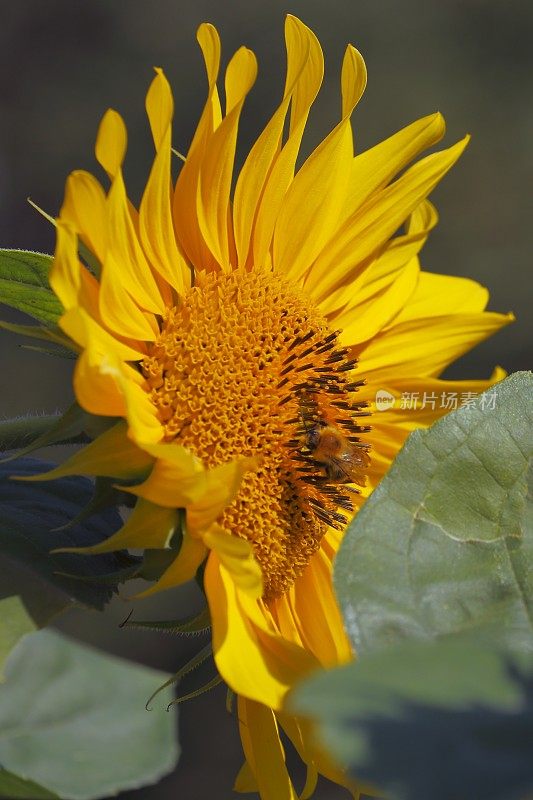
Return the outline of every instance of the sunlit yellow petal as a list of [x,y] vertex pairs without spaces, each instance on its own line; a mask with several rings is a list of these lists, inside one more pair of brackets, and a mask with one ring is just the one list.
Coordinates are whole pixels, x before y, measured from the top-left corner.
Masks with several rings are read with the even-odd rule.
[[426,157],[413,166],[394,183],[371,199],[350,217],[323,250],[308,275],[306,285],[309,291],[317,295],[332,291],[345,281],[348,272],[382,247],[411,213],[430,192],[457,160],[468,143],[469,136],[448,149]]
[[293,178],[295,166],[302,138],[311,106],[315,99],[322,82],[324,68],[322,51],[316,36],[297,19],[289,15],[287,19],[286,28],[287,49],[305,47],[307,51],[305,65],[295,83],[292,97],[289,134],[285,144],[274,162],[264,189],[257,216],[253,245],[253,261],[258,266],[264,265],[270,247],[273,234],[285,193]]
[[64,200],[60,215],[61,219],[73,226],[81,239],[101,263],[105,258],[107,229],[105,219],[105,193],[99,182],[88,172],[81,170],[76,170],[70,174],[66,183]]
[[177,234],[185,253],[192,264],[201,266],[206,270],[213,262],[213,257],[203,238],[197,216],[196,205],[199,188],[199,172],[206,149],[214,131],[220,124],[221,114],[216,84],[220,63],[220,40],[215,27],[204,22],[198,30],[197,38],[201,48],[205,63],[208,80],[208,97],[185,161],[178,178],[173,205],[174,220]]
[[353,142],[349,118],[366,85],[366,74],[361,57],[354,48],[349,47],[345,53],[342,75],[343,117],[340,123],[309,157],[295,177],[282,203],[274,232],[273,257],[275,269],[293,280],[302,278],[318,254],[337,228],[339,216],[345,201],[350,173],[350,167],[353,156]]
[[249,610],[256,601],[246,601],[247,595],[240,593],[228,572],[213,551],[208,558],[205,575],[205,586],[212,614],[213,632],[213,645],[217,666],[227,684],[236,691],[274,708],[279,708],[287,691],[294,681],[316,667],[315,659],[303,650],[262,627],[257,627],[254,622],[243,610],[243,601],[248,604],[244,607]]
[[156,70],[157,74],[152,83],[147,96],[146,105],[157,153],[141,202],[139,214],[139,234],[144,249],[154,269],[173,287],[180,293],[190,286],[191,278],[190,270],[177,244],[172,215],[171,202],[171,124],[173,113],[173,101],[169,84],[161,70]]
[[153,461],[151,457],[132,443],[126,434],[126,426],[123,422],[119,422],[102,434],[94,441],[65,461],[62,465],[38,476],[25,477],[24,480],[49,480],[68,475],[96,475],[121,479],[132,479],[140,476],[149,469]]
[[99,544],[87,547],[61,548],[61,552],[73,552],[97,554],[115,551],[130,548],[145,548],[162,549],[168,546],[170,540],[175,532],[178,521],[178,512],[173,509],[166,509],[143,500],[139,500],[124,525],[113,535]]
[[135,595],[137,599],[148,597],[160,591],[180,585],[193,579],[198,569],[205,558],[207,550],[203,542],[195,537],[185,534],[183,539],[181,548],[177,556],[170,565],[163,573],[156,583],[149,588]]
[[251,149],[237,180],[234,202],[234,228],[239,265],[246,265],[250,246],[252,230],[260,197],[274,160],[280,149],[283,129],[290,102],[298,83],[302,78],[309,57],[310,45],[309,30],[289,14],[285,24],[287,55],[287,77],[283,99],[280,105]]
[[436,113],[418,120],[372,148],[357,155],[351,165],[350,187],[342,217],[348,218],[375,192],[383,187],[423,150],[437,143],[443,137],[445,130],[445,123],[441,113]]
[[255,558],[250,543],[243,539],[236,538],[218,526],[214,525],[203,534],[202,538],[207,547],[216,552],[220,561],[232,576],[235,584],[256,599],[260,598],[263,593],[262,572]]
[[396,324],[423,317],[438,316],[450,314],[473,314],[483,312],[488,302],[488,291],[485,287],[470,279],[460,277],[421,272],[419,278],[416,289],[402,309],[395,320]]
[[285,763],[285,757],[278,731],[276,720],[273,711],[262,704],[243,698],[239,698],[239,720],[241,728],[246,728],[246,733],[242,740],[246,743],[246,754],[248,763],[255,765],[251,768],[254,773],[262,800],[298,800],[298,796],[290,779]]
[[222,268],[226,270],[230,268],[230,256],[228,236],[228,220],[231,185],[239,119],[245,98],[255,81],[257,73],[257,63],[253,53],[243,47],[238,50],[229,63],[226,74],[227,114],[211,137],[210,144],[200,171],[200,181],[197,202],[198,217],[202,233],[208,246]]
[[127,145],[127,135],[126,128],[121,116],[114,109],[109,109],[104,115],[101,121],[98,132],[95,149],[96,158],[112,179],[120,169],[124,159]]

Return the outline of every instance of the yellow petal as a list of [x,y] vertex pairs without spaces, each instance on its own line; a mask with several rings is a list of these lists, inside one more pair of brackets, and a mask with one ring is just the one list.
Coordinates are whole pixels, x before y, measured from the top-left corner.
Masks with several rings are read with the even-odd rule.
[[146,342],[153,341],[157,338],[158,332],[155,324],[153,324],[139,305],[127,290],[130,270],[125,266],[125,262],[119,259],[110,249],[106,254],[100,280],[99,307],[101,317],[106,321],[106,325],[120,336]]
[[428,156],[413,166],[396,181],[371,199],[346,221],[324,248],[307,276],[305,287],[315,298],[324,295],[345,283],[350,272],[386,244],[388,240],[456,162],[467,145],[469,137],[465,138],[449,149]]
[[446,315],[430,318],[420,318],[391,326],[388,330],[377,335],[360,352],[360,371],[366,375],[377,370],[387,370],[388,374],[394,373],[398,377],[413,375],[438,376],[443,369],[477,344],[514,320],[514,316],[488,312],[476,314],[466,314]]
[[498,366],[489,379],[473,380],[445,380],[429,377],[421,378],[417,376],[398,378],[391,376],[384,382],[383,388],[395,397],[394,405],[382,411],[377,410],[375,404],[375,395],[370,388],[365,387],[365,392],[371,404],[373,427],[376,431],[376,441],[380,440],[382,432],[384,438],[388,438],[390,429],[400,427],[408,432],[417,428],[429,426],[438,418],[472,401],[472,399],[506,377],[505,371]]
[[[333,761],[329,754],[320,746],[317,732],[313,723],[308,720],[294,717],[287,713],[278,713],[277,717],[280,725],[293,744],[301,758],[308,766],[308,779],[309,785],[308,791],[304,790],[300,798],[304,800],[312,796],[314,772],[316,771],[333,782],[347,789],[354,800],[361,800],[362,794],[373,794],[365,787],[357,786]],[[290,709],[290,695],[289,697],[289,711]]]
[[315,150],[300,169],[289,188],[281,206],[274,233],[273,248],[273,262],[276,270],[296,280],[303,276],[338,226],[339,215],[345,203],[353,152],[352,132],[349,119],[366,85],[366,72],[362,58],[356,49],[350,46],[345,53],[342,74],[343,118],[337,126]]
[[394,322],[397,324],[423,317],[453,314],[473,314],[483,312],[490,297],[488,291],[485,287],[470,279],[460,277],[421,272],[416,289]]
[[[411,214],[407,227],[407,233],[395,237],[388,241],[382,253],[375,259],[368,259],[357,265],[346,273],[342,282],[338,289],[314,298],[323,313],[335,320],[334,324],[342,329],[354,322],[364,309],[369,307],[372,298],[396,280],[400,273],[419,252],[425,243],[430,232],[439,220],[434,206],[425,199]],[[412,293],[400,296],[395,309],[395,315],[404,307],[406,299],[412,297]],[[366,339],[358,334],[354,341]],[[419,271],[417,263],[416,270],[418,277]],[[381,321],[380,325],[386,324]]]
[[[303,48],[306,53],[305,66],[295,78],[294,90],[292,95],[289,134],[286,142],[274,162],[263,191],[257,215],[257,219],[253,236],[253,261],[256,266],[265,266],[275,226],[285,194],[293,178],[296,161],[310,108],[316,97],[322,82],[324,65],[321,47],[314,33],[293,16],[288,15],[285,32],[288,52],[293,49],[297,52]],[[294,78],[288,72],[287,83]]]
[[259,791],[257,782],[248,761],[245,761],[236,778],[233,789],[239,793],[250,793]]
[[132,548],[147,549],[162,549],[168,546],[170,540],[175,532],[178,519],[178,511],[166,509],[141,499],[136,504],[133,510],[122,528],[110,537],[99,544],[87,547],[61,548],[61,552],[77,552],[89,554],[96,554]]
[[261,598],[263,591],[262,572],[254,556],[251,544],[247,541],[230,534],[218,526],[214,525],[203,534],[202,538],[206,546],[217,553],[220,561],[232,576],[236,585],[256,599]]
[[287,78],[282,102],[249,152],[236,184],[233,215],[236,245],[239,266],[247,263],[252,237],[252,230],[262,192],[274,160],[280,149],[284,123],[292,97],[298,83],[301,79],[309,56],[310,47],[309,42],[310,32],[300,21],[288,15],[285,23],[287,55]]
[[353,657],[345,631],[332,583],[333,565],[321,548],[312,558],[302,576],[298,578],[286,597],[279,601],[289,603],[295,617],[304,644],[316,657],[325,668],[351,661]]
[[241,731],[241,737],[247,761],[252,767],[260,795],[262,800],[299,800],[290,778],[285,763],[285,756],[279,735],[275,716],[272,710],[264,705],[244,698],[239,697],[239,723]]
[[78,298],[81,282],[81,266],[77,253],[77,237],[71,226],[59,219],[56,224],[57,234],[55,253],[50,272],[49,279],[50,285],[66,310],[78,305]]
[[302,277],[330,237],[338,222],[339,211],[344,203],[348,183],[349,167],[352,156],[352,136],[348,120],[344,120],[315,150],[296,175],[283,201],[276,224],[273,243],[273,261],[276,271],[296,280]]
[[82,308],[76,307],[66,312],[60,319],[59,324],[66,334],[84,348],[92,347],[93,352],[103,356],[107,354],[114,354],[123,361],[137,361],[143,358],[143,351],[122,342],[113,336]]
[[334,316],[335,325],[342,329],[340,338],[343,344],[348,345],[369,340],[385,327],[399,313],[415,290],[420,272],[418,258],[413,258],[406,264],[397,267],[394,257],[390,259],[385,256],[377,260],[374,266],[367,271],[367,279],[354,298],[354,305],[342,313]]
[[141,309],[161,315],[164,310],[164,305],[156,282],[138,239],[129,210],[124,183],[120,169],[114,178],[108,198],[108,223],[110,232],[108,258],[111,262],[110,266],[103,264],[103,275],[109,270],[108,279],[121,283],[122,292],[125,288]]
[[351,45],[348,45],[344,57],[341,78],[342,100],[342,117],[348,117],[360,100],[365,90],[367,82],[367,72],[365,63],[363,58],[359,51]]
[[242,46],[235,54],[229,63],[226,74],[227,114],[211,137],[200,167],[199,192],[197,198],[198,218],[202,234],[206,243],[222,268],[226,270],[230,268],[230,253],[228,235],[228,216],[230,212],[230,197],[232,177],[239,120],[245,98],[255,81],[257,73],[257,64],[255,54]]
[[221,563],[215,551],[210,552],[204,576],[204,583],[213,622],[213,645],[216,664],[220,674],[233,691],[264,703],[273,708],[280,708],[286,693],[291,686],[317,665],[316,660],[309,653],[285,640],[269,628],[267,621],[262,615],[258,602],[239,589],[228,571]]
[[150,398],[148,388],[139,372],[128,365],[123,363],[115,356],[110,355],[103,359],[100,365],[100,374],[112,376],[124,397],[126,409],[126,416],[128,423],[128,434],[142,449],[146,449],[146,445],[158,442],[164,437],[164,429],[157,416],[157,411]]
[[153,462],[153,458],[137,447],[127,436],[127,430],[125,422],[119,422],[81,450],[72,456],[59,466],[41,475],[24,478],[24,480],[49,480],[68,475],[83,475],[111,477],[119,479],[132,479],[140,476],[148,470]]
[[135,595],[136,599],[144,598],[159,592],[185,583],[193,579],[197,571],[207,554],[207,550],[202,541],[185,533],[180,550],[177,556],[155,584],[146,590]]
[[95,354],[90,345],[78,358],[74,374],[73,383],[75,394],[78,402],[82,408],[92,414],[115,417],[123,417],[127,411],[123,394],[119,389],[114,378],[101,372],[101,354]]
[[207,144],[220,123],[221,112],[216,85],[220,62],[220,38],[214,26],[204,23],[198,29],[197,38],[203,53],[208,80],[208,97],[186,158],[178,178],[174,195],[173,212],[176,231],[180,242],[186,255],[193,267],[207,269],[214,265],[214,259],[204,241],[198,222],[196,206],[199,184],[199,171]]
[[[167,508],[185,508],[201,498],[205,491],[206,481],[204,472],[199,468],[198,461],[190,452],[180,445],[168,444],[159,446],[165,449],[165,457],[158,457],[153,469],[146,481],[139,485],[125,488],[125,490],[135,495]],[[148,443],[145,450],[154,452]]]
[[350,186],[342,216],[348,218],[375,192],[384,187],[412,160],[423,150],[437,143],[445,134],[445,123],[441,113],[436,113],[416,121],[382,142],[355,157],[351,165]]
[[181,294],[190,286],[191,278],[190,270],[177,244],[171,209],[171,125],[173,110],[172,96],[169,84],[161,70],[156,70],[157,74],[147,94],[146,105],[157,153],[141,202],[139,214],[139,232],[142,245],[154,269],[172,286]]
[[226,507],[232,503],[238,492],[243,478],[246,472],[257,469],[257,460],[253,458],[242,458],[215,467],[204,472],[204,484],[202,493],[187,507],[187,523],[188,529],[198,534],[209,529],[214,522],[220,517]]
[[74,227],[79,236],[89,249],[98,259],[102,263],[105,255],[107,226],[105,218],[105,194],[101,185],[92,174],[81,170],[76,170],[69,175],[66,182],[65,195],[60,217]]
[[147,93],[146,100],[146,110],[156,150],[157,151],[161,148],[164,137],[172,120],[174,111],[174,106],[172,94],[169,84],[161,68],[155,68],[156,75],[151,84]]
[[120,115],[114,109],[108,109],[103,117],[98,130],[95,151],[96,158],[109,175],[113,178],[121,167],[124,159],[127,145],[127,134],[125,125]]

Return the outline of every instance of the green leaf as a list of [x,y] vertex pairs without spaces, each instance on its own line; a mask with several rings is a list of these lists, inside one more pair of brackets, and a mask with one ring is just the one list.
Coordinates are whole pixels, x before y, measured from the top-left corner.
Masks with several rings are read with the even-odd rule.
[[35,626],[20,597],[16,596],[10,596],[0,600],[0,681],[3,680],[3,674],[4,664],[10,652],[22,637],[27,634],[35,631]]
[[1,249],[0,254],[0,300],[7,305],[24,312],[47,325],[55,325],[63,312],[61,304],[51,289],[48,282],[48,275],[52,260],[52,256],[23,250],[11,250]]
[[533,376],[520,372],[481,395],[472,407],[463,408],[445,417],[428,430],[412,433],[387,475],[357,515],[345,536],[336,561],[335,584],[349,637],[359,656],[410,638],[430,638],[484,625],[491,628],[491,635],[515,647],[533,647],[533,573],[529,567],[533,553],[533,529],[525,529],[527,477],[533,451]]
[[[74,800],[89,800],[152,784],[173,769],[178,755],[174,715],[165,713],[165,705],[147,713],[144,706],[147,698],[167,675],[90,649],[49,631],[41,631],[24,639],[9,658],[6,671],[7,681],[0,688],[0,762],[6,770],[33,780],[62,797]],[[171,703],[171,692],[165,691],[164,704]]]
[[7,800],[59,800],[59,796],[38,785],[32,781],[26,780],[5,770],[0,767],[0,798],[4,798]]
[[394,648],[371,654],[348,666],[321,673],[298,687],[291,697],[290,711],[318,720],[321,740],[359,782],[376,787],[388,797],[397,800],[478,800],[523,800],[533,789],[533,761],[530,754],[533,737],[533,658],[531,654],[512,654],[478,643],[450,639],[436,642],[406,642]]

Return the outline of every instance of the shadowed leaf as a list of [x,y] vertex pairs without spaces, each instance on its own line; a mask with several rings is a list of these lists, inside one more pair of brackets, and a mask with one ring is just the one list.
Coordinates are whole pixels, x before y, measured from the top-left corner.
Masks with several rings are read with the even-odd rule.
[[2,507],[2,518],[0,522],[0,552],[24,564],[70,597],[86,605],[101,609],[116,590],[116,585],[100,585],[73,579],[61,573],[79,576],[95,576],[116,572],[137,562],[123,553],[99,555],[90,559],[79,555],[50,553],[54,548],[91,546],[112,535],[123,523],[116,509],[106,509],[71,527],[60,529],[89,504],[93,493],[93,483],[85,478],[69,477],[47,482],[28,484],[10,480],[11,475],[32,475],[45,471],[53,465],[30,458],[22,458],[8,464],[0,464],[0,503]]
[[531,654],[510,654],[479,643],[457,640],[444,640],[436,642],[407,642],[386,651],[372,654],[348,666],[320,674],[298,687],[292,697],[291,710],[318,720],[321,737],[340,762],[360,781],[378,787],[380,794],[396,800],[523,800],[533,791],[533,761],[530,754],[533,737],[533,658]]

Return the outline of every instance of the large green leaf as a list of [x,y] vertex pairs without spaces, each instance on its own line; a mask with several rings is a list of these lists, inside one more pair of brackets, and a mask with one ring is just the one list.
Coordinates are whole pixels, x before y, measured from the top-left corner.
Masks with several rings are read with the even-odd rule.
[[0,766],[0,798],[4,798],[7,800],[59,800],[59,796],[39,786],[32,781],[28,781],[3,769]]
[[52,260],[51,256],[29,251],[0,249],[0,302],[24,312],[47,325],[55,325],[63,310],[61,304],[51,289],[48,282],[48,274]]
[[3,671],[5,660],[13,648],[23,636],[35,630],[35,625],[31,617],[28,613],[20,597],[14,595],[0,599],[0,682],[3,678]]
[[88,800],[151,784],[173,769],[179,754],[175,734],[175,716],[165,710],[172,698],[170,690],[164,691],[162,700],[150,713],[145,710],[146,700],[168,675],[100,653],[49,631],[41,631],[25,638],[12,653],[6,666],[6,682],[0,688],[0,764],[8,771],[34,781],[63,798]]
[[405,642],[394,648],[371,654],[348,666],[319,674],[298,687],[291,698],[291,710],[316,719],[324,743],[351,774],[364,784],[378,787],[389,799],[400,800],[524,800],[533,793],[533,760],[530,755],[533,738],[533,658],[531,654],[512,655],[479,643],[446,639],[435,642]]
[[391,469],[354,520],[345,537],[336,561],[335,584],[350,639],[360,656],[410,637],[429,638],[483,625],[492,627],[494,635],[511,646],[533,647],[533,572],[530,566],[533,553],[533,529],[526,530],[527,475],[533,450],[533,376],[520,372],[487,391],[471,406],[450,414],[427,431],[417,431],[410,436]]

